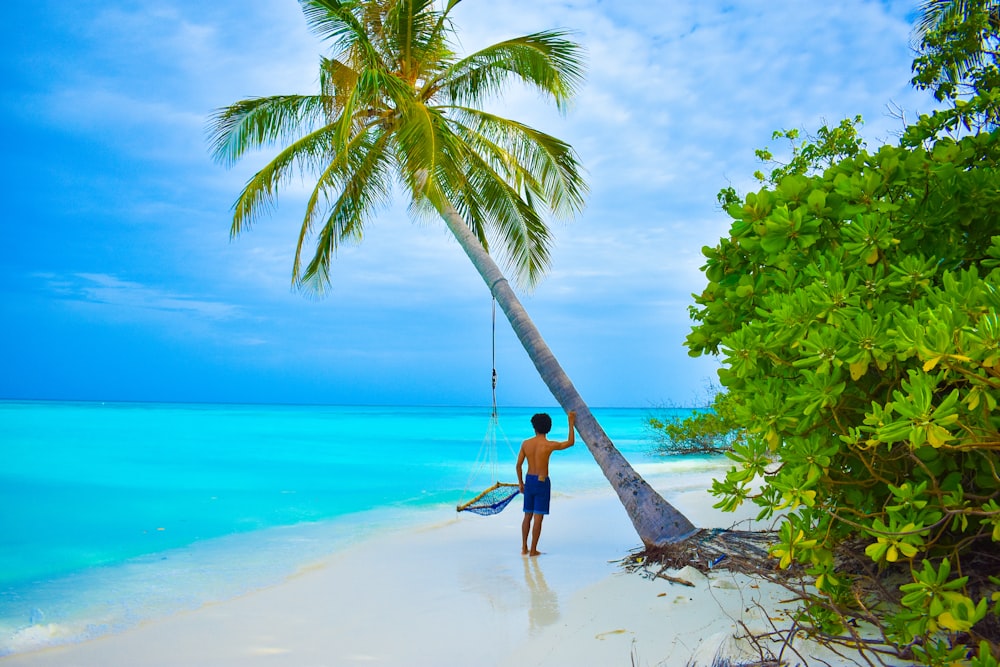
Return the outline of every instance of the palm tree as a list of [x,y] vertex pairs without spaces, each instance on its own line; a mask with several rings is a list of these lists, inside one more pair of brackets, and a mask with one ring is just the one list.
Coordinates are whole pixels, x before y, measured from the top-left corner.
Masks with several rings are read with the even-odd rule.
[[[918,56],[914,62],[915,84],[922,88],[932,88],[938,100],[954,99],[961,93],[989,90],[1000,85],[1000,75],[996,72],[1000,57],[1000,0],[924,0],[920,7],[914,31],[917,42]],[[996,114],[995,108],[992,115],[995,126]]]
[[[982,13],[987,20],[987,24],[995,29],[1000,28],[1000,4],[995,0],[924,0],[920,7],[916,25],[916,33],[921,37],[948,22],[963,22],[969,20],[974,14]],[[983,55],[979,53],[972,56]]]
[[[275,144],[284,145],[276,157],[251,178],[235,202],[231,233],[236,236],[273,205],[279,188],[294,172],[308,173],[316,178],[298,238],[292,275],[293,285],[320,291],[330,283],[329,268],[340,243],[360,241],[364,227],[398,187],[409,195],[411,212],[440,214],[485,281],[547,386],[564,410],[576,410],[578,431],[622,501],[643,543],[650,546],[677,541],[695,532],[694,526],[634,471],[601,428],[540,335],[489,251],[494,244],[521,286],[533,286],[548,266],[550,237],[540,209],[547,208],[552,215],[570,216],[582,209],[586,189],[574,151],[568,144],[523,124],[481,110],[480,102],[498,93],[510,79],[522,81],[552,99],[563,111],[582,78],[580,48],[561,31],[541,32],[503,41],[459,59],[448,42],[454,30],[449,14],[460,0],[445,0],[439,10],[433,0],[300,0],[308,24],[322,39],[331,41],[335,57],[320,60],[319,94],[251,98],[216,111],[210,126],[212,150],[215,159],[230,166],[250,151]],[[302,251],[308,239],[315,239],[315,253],[303,268]]]

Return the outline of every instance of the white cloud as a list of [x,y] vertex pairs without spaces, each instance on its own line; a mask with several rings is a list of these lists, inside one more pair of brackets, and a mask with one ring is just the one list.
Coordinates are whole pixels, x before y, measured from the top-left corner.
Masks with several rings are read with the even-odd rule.
[[184,316],[191,316],[211,320],[229,320],[245,317],[243,310],[235,305],[200,298],[134,282],[122,280],[112,275],[93,273],[79,273],[74,275],[61,277],[43,274],[52,290],[65,300],[112,307],[117,313],[126,313],[141,318],[144,312],[167,313]]

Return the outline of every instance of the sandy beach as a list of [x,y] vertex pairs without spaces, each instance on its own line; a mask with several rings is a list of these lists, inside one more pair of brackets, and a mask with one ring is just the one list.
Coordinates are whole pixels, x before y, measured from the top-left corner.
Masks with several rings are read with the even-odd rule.
[[[348,665],[418,666],[709,665],[717,653],[751,662],[760,657],[732,638],[748,629],[762,631],[783,621],[781,600],[789,597],[787,591],[720,570],[707,578],[694,572],[676,573],[694,584],[690,587],[622,571],[619,561],[639,545],[629,521],[610,488],[605,492],[554,496],[552,514],[545,522],[539,558],[522,557],[519,546],[520,507],[512,506],[496,517],[447,516],[438,524],[407,529],[366,540],[307,568],[277,586],[160,619],[103,638],[0,659],[1,667],[220,667],[253,666],[312,667]],[[704,471],[662,480],[656,486],[700,527],[727,527],[742,517],[713,511],[707,490],[711,474]],[[856,664],[816,648],[797,643],[798,654],[785,650],[785,664]],[[57,631],[42,625],[33,630],[43,633]]]

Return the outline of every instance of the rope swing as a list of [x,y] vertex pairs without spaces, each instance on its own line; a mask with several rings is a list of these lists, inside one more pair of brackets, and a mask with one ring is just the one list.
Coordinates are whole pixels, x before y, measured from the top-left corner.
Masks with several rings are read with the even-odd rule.
[[[499,424],[496,391],[497,383],[496,360],[496,300],[494,295],[492,303],[492,408],[487,432],[481,444],[477,462],[467,482],[463,496],[467,495],[474,479],[480,476],[483,470],[489,465],[489,479],[498,480],[497,439],[498,434],[506,442],[513,458],[514,452]],[[458,505],[456,509],[459,512],[469,512],[484,516],[498,514],[520,493],[519,484],[513,483],[497,482],[477,495],[469,501]]]

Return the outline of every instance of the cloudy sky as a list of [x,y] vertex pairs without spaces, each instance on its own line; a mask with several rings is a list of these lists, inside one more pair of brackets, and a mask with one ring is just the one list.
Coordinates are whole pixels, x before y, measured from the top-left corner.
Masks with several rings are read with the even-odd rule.
[[[296,0],[6,0],[2,10],[0,59],[3,205],[0,214],[0,398],[360,404],[486,405],[490,401],[491,311],[489,292],[441,223],[409,220],[402,202],[371,224],[364,243],[339,253],[331,294],[316,301],[290,289],[291,260],[303,199],[293,187],[274,213],[235,241],[228,236],[232,202],[249,176],[267,160],[262,154],[228,170],[212,162],[207,150],[206,121],[213,110],[246,97],[314,91],[321,43],[308,32]],[[900,108],[908,119],[933,108],[930,96],[909,88],[910,32],[916,1],[718,0],[463,0],[454,13],[463,53],[517,34],[553,28],[571,28],[588,53],[588,81],[566,116],[555,113],[531,92],[513,89],[496,108],[571,142],[586,168],[591,192],[586,210],[573,222],[556,221],[552,272],[523,303],[585,399],[593,406],[689,405],[703,403],[717,363],[685,353],[690,295],[703,287],[701,246],[714,245],[729,227],[714,198],[720,188],[753,189],[754,148],[785,149],[770,133],[789,127],[807,132],[861,113],[870,144],[894,141],[902,122],[889,109]],[[498,401],[509,406],[554,405],[505,321],[497,324]]]

